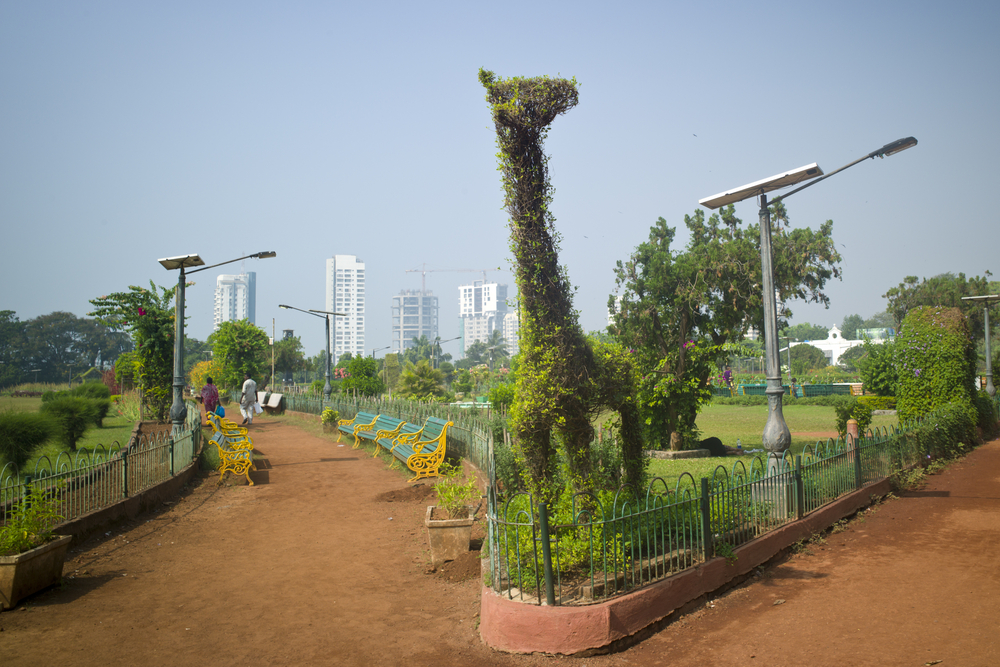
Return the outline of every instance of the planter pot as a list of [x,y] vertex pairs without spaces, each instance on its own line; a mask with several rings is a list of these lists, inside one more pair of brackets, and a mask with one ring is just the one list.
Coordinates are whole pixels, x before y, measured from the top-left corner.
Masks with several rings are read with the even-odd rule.
[[322,425],[324,433],[336,433],[338,428],[337,423],[323,423]]
[[429,505],[425,519],[425,524],[428,534],[431,553],[432,563],[436,568],[447,561],[454,560],[470,550],[471,530],[474,519],[474,507],[468,506],[468,518],[456,519],[450,519],[432,518],[437,508],[439,515],[445,515],[444,510]]
[[23,598],[60,582],[65,558],[72,536],[59,536],[46,544],[14,556],[0,556],[0,611],[11,608]]

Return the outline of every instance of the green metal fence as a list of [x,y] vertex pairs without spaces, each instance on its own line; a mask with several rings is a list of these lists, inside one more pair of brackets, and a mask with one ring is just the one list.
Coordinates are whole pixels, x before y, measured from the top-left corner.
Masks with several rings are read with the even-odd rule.
[[0,470],[0,519],[5,520],[9,509],[23,497],[30,484],[37,492],[59,497],[58,512],[67,522],[92,512],[111,506],[172,477],[195,458],[201,443],[200,413],[196,404],[189,402],[186,426],[176,438],[166,433],[150,436],[143,436],[123,446],[117,441],[106,447],[100,444],[92,451],[62,452],[54,460],[47,456],[40,457],[30,470],[20,471],[10,463]]

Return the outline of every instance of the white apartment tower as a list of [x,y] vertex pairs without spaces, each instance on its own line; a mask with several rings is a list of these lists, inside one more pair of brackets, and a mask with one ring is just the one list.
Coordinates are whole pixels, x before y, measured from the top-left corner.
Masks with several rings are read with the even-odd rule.
[[218,275],[215,293],[214,320],[213,330],[217,330],[222,322],[246,319],[251,323],[255,324],[255,285],[256,275],[254,271],[235,275]]
[[494,330],[502,330],[502,323],[507,310],[507,286],[483,281],[476,281],[472,284],[459,286],[459,298],[460,314],[463,324],[463,355],[469,346],[478,341],[486,342]]
[[336,255],[326,260],[326,309],[331,312],[344,313],[344,316],[335,316],[331,318],[331,360],[335,365],[343,354],[350,352],[354,356],[365,356],[365,263],[353,255]]
[[424,336],[432,343],[439,335],[438,331],[439,315],[438,298],[428,291],[405,290],[392,298],[392,333],[391,348],[393,353],[400,353],[412,347],[414,338]]

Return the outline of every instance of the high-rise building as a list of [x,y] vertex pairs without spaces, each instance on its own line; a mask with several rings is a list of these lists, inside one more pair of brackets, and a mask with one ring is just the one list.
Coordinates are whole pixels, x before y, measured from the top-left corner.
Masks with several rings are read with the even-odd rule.
[[519,353],[519,329],[520,325],[519,318],[519,311],[516,307],[511,309],[504,315],[502,325],[502,331],[505,344],[509,357],[512,357]]
[[438,298],[429,291],[406,290],[392,297],[392,333],[391,348],[393,353],[400,353],[412,347],[414,338],[426,337],[432,343],[438,336],[439,311]]
[[246,319],[251,323],[255,323],[255,285],[256,275],[254,271],[235,275],[218,275],[215,293],[214,320],[213,330],[217,330],[222,322]]
[[335,316],[331,318],[331,360],[335,365],[342,355],[349,352],[354,356],[365,356],[365,263],[353,255],[336,255],[326,260],[326,309],[331,312],[344,313],[344,316]]
[[460,314],[463,324],[463,355],[469,346],[478,341],[486,342],[494,330],[502,329],[503,318],[507,311],[507,285],[475,280],[473,284],[459,286],[459,300]]

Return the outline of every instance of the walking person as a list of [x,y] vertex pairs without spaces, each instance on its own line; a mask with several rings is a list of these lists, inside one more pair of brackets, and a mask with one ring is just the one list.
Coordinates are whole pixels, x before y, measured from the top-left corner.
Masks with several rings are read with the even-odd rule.
[[252,423],[254,412],[254,407],[257,401],[257,386],[254,380],[247,374],[244,375],[245,380],[242,386],[242,393],[240,401],[241,411],[244,417],[242,424]]
[[206,377],[206,384],[201,390],[202,401],[205,408],[206,414],[211,413],[216,413],[219,405],[219,396],[218,391],[211,377]]

